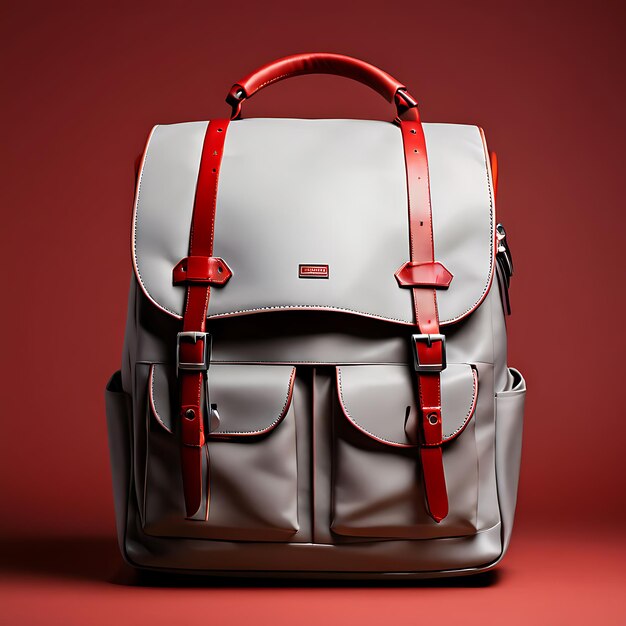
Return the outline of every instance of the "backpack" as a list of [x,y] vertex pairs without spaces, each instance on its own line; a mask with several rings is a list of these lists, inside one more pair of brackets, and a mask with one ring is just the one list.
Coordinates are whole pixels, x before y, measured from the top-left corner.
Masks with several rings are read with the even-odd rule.
[[[301,54],[274,61],[235,84],[228,95],[232,118],[154,126],[139,165],[132,229],[132,275],[121,370],[111,377],[105,393],[119,545],[125,560],[137,568],[230,575],[416,578],[475,573],[492,568],[504,555],[511,536],[519,475],[525,383],[521,373],[507,366],[505,317],[512,264],[505,232],[495,217],[496,160],[488,154],[483,130],[471,125],[420,123],[415,99],[389,74],[360,60],[336,54]],[[241,119],[242,104],[262,88],[295,75],[330,73],[364,83],[396,106],[394,122],[338,119]]]

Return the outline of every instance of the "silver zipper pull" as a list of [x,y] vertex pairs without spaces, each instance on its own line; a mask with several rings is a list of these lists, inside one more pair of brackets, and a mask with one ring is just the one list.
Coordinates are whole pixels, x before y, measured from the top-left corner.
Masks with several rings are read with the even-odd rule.
[[496,263],[497,275],[501,293],[504,310],[508,316],[511,314],[511,309],[509,295],[510,280],[513,274],[513,262],[512,257],[506,236],[505,227],[501,224],[497,224],[496,229],[497,250],[496,259]]
[[512,257],[509,244],[504,226],[501,224],[497,224],[496,228],[497,250],[497,254],[501,259],[506,271],[507,285],[508,285],[514,270]]
[[211,404],[210,412],[209,417],[209,432],[213,432],[219,429],[220,423],[220,418],[217,407],[217,404]]

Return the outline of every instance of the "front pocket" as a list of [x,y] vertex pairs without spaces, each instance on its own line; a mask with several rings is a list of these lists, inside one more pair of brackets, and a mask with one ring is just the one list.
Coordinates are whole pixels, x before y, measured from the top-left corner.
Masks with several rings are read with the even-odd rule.
[[147,402],[148,449],[146,462],[144,514],[144,531],[153,535],[253,541],[287,541],[298,531],[295,413],[291,402],[296,368],[285,366],[211,364],[208,375],[208,401],[212,412],[205,422],[206,443],[203,449],[203,498],[199,513],[192,519],[186,519],[181,473],[180,430],[178,426],[178,390],[176,380],[169,368],[161,364],[149,365]]
[[444,467],[449,503],[449,515],[439,524],[431,519],[425,508],[417,435],[418,408],[414,391],[413,372],[405,365],[380,365],[342,366],[337,368],[337,391],[333,417],[333,498],[332,529],[336,534],[357,537],[396,538],[425,538],[463,536],[476,533],[478,493],[478,459],[473,418],[478,390],[477,370],[468,364],[450,364],[441,374]]

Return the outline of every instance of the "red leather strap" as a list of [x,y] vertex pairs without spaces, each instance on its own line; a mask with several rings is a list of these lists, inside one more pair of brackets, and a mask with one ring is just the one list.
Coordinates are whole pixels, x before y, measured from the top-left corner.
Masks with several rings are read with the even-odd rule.
[[[404,146],[406,166],[409,212],[410,252],[409,268],[416,268],[422,265],[433,267],[435,263],[428,165],[425,139],[421,123],[412,121],[401,121],[400,125]],[[416,378],[420,409],[420,454],[427,507],[431,517],[438,523],[448,514],[448,503],[441,447],[443,440],[441,409],[441,396],[440,375],[438,371],[427,372],[417,371]],[[432,285],[417,281],[412,290],[415,322],[421,335],[440,335],[436,293]],[[443,341],[416,341],[414,347],[419,364],[435,366],[444,362]]]
[[[214,226],[218,181],[228,120],[213,120],[208,125],[205,136],[196,191],[189,246],[189,256],[176,266],[183,264],[188,275],[190,268],[197,279],[205,271],[209,274],[209,268],[214,267],[217,275],[217,266],[213,257]],[[186,516],[191,517],[197,513],[202,501],[202,458],[205,441],[204,428],[205,417],[202,408],[204,372],[180,368],[178,372],[180,393],[180,417],[182,425],[182,469]],[[183,317],[183,333],[205,332],[211,284],[208,280],[194,280],[188,278],[186,300]],[[178,358],[181,363],[200,363],[204,361],[206,350],[205,339],[180,341]]]
[[358,81],[374,90],[390,102],[395,102],[399,114],[409,119],[419,120],[416,101],[406,90],[405,86],[390,75],[377,67],[356,58],[332,53],[306,53],[285,57],[264,65],[234,84],[225,100],[233,107],[232,119],[237,119],[241,113],[241,105],[244,100],[251,97],[266,86],[295,76],[317,74],[330,74]]

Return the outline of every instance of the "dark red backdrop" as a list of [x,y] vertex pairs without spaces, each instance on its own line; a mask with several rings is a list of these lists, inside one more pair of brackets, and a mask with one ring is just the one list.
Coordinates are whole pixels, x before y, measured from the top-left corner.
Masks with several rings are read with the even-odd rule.
[[[518,521],[520,526],[535,524],[590,526],[624,520],[626,413],[623,400],[624,344],[624,150],[623,11],[619,2],[535,2],[289,3],[163,3],[58,3],[16,2],[4,9],[0,35],[2,50],[2,331],[1,534],[112,534],[113,519],[103,398],[105,379],[119,367],[130,266],[129,243],[134,161],[152,125],[227,115],[224,97],[233,82],[259,64],[296,51],[335,51],[364,58],[402,79],[419,98],[424,119],[483,125],[490,147],[498,151],[501,167],[499,215],[510,233],[517,268],[512,290],[514,315],[510,321],[510,363],[524,371],[529,387]],[[389,106],[359,84],[328,78],[297,78],[265,92],[247,107],[247,116],[390,117]]]

